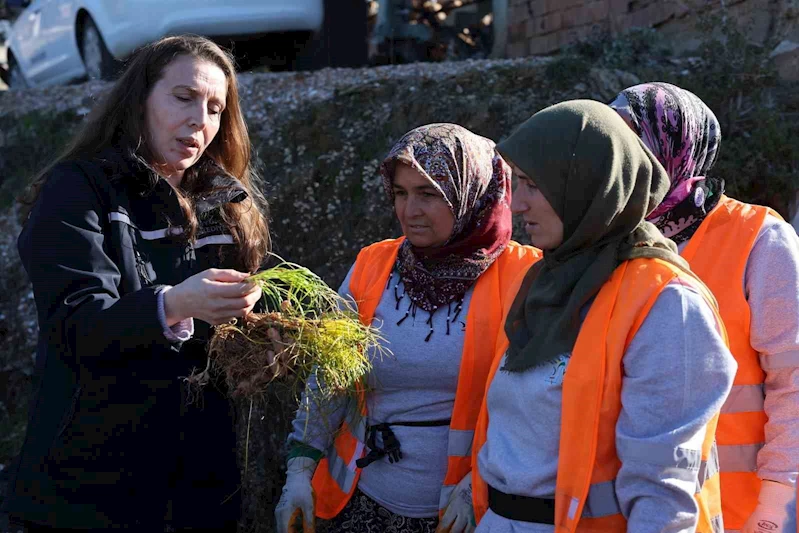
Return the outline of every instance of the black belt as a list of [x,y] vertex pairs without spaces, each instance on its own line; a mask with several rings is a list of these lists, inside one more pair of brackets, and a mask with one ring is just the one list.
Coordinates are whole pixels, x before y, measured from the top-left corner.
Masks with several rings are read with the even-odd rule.
[[[388,456],[390,463],[398,462],[402,457],[400,443],[393,432],[389,427],[394,426],[417,427],[431,427],[448,426],[451,422],[450,418],[441,420],[416,422],[398,422],[384,423],[368,426],[367,431],[367,440],[366,445],[370,450],[368,454],[360,459],[356,460],[356,466],[362,469],[384,456]],[[379,448],[376,443],[376,438],[378,431],[381,435],[385,448]]]
[[488,485],[488,496],[489,508],[496,514],[510,520],[555,525],[555,499],[549,499],[506,494]]

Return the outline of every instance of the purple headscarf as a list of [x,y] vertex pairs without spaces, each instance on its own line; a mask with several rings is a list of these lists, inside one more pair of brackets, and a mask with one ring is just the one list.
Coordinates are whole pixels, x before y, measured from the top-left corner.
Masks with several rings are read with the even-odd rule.
[[[634,86],[622,91],[610,105],[615,110],[622,116],[666,169],[671,179],[671,188],[663,202],[646,218],[659,226],[666,235],[671,238],[691,226],[695,226],[696,217],[704,218],[708,207],[708,188],[700,185],[715,162],[721,139],[720,125],[713,112],[693,93],[668,83],[654,82]],[[679,221],[667,216],[669,212],[689,202],[698,212],[686,214],[683,208]]]

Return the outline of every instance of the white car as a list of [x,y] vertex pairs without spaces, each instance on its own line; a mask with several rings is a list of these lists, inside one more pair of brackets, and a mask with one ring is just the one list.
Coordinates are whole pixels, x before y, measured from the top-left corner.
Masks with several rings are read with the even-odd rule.
[[192,33],[207,36],[223,44],[234,43],[234,50],[238,52],[257,46],[253,53],[273,53],[278,48],[283,60],[290,62],[291,56],[298,48],[297,43],[320,29],[323,21],[323,0],[23,0],[27,5],[14,22],[8,41],[8,78],[10,88],[56,85],[80,79],[103,79],[113,75],[119,63],[140,46],[171,34]]

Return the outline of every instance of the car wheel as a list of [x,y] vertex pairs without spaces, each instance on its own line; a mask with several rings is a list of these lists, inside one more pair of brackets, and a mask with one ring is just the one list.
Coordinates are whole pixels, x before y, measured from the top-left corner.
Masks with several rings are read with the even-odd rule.
[[116,67],[116,61],[108,50],[100,33],[94,22],[88,17],[84,23],[81,31],[80,48],[82,58],[87,74],[88,80],[96,80],[109,79],[115,73]]
[[27,88],[29,86],[20,67],[13,56],[8,56],[8,86],[10,90],[18,90]]

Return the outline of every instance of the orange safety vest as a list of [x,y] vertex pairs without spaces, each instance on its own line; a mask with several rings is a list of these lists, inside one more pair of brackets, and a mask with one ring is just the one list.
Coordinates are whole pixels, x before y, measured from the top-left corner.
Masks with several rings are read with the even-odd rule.
[[[456,485],[472,469],[471,451],[475,426],[489,369],[493,360],[495,341],[503,328],[502,311],[505,295],[512,295],[508,289],[511,283],[541,257],[541,252],[533,247],[520,245],[511,241],[504,251],[476,282],[467,316],[463,350],[449,434],[447,471],[440,496],[439,509],[444,510]],[[361,472],[354,463],[365,454],[366,424],[365,399],[362,395],[359,408],[362,416],[349,416],[337,433],[336,438],[317,468],[313,480],[313,487],[316,498],[316,516],[325,519],[331,519],[340,513],[354,493]],[[383,296],[388,279],[395,265],[399,247],[404,238],[376,242],[360,251],[354,266],[350,284],[350,291],[358,305],[360,320],[365,324],[371,324],[377,306]]]
[[777,213],[766,207],[751,205],[723,196],[714,210],[707,216],[682,252],[682,256],[690,263],[692,271],[704,282],[717,298],[721,315],[728,332],[731,352],[739,365],[732,390],[721,411],[717,431],[717,437],[721,478],[722,505],[725,527],[729,530],[741,530],[757,505],[761,482],[757,475],[757,455],[765,441],[764,428],[767,418],[764,409],[764,370],[777,363],[776,356],[761,358],[750,342],[750,310],[744,290],[745,268],[754,243],[768,214],[782,219]]
[[[560,443],[555,501],[555,531],[559,533],[616,533],[626,531],[626,521],[622,515],[615,492],[615,480],[621,465],[615,446],[616,425],[621,409],[621,393],[624,353],[664,287],[677,278],[697,289],[711,306],[716,309],[713,296],[698,279],[668,263],[657,259],[634,259],[620,265],[599,292],[588,313],[578,335],[563,382]],[[722,533],[721,513],[714,433],[718,414],[709,423],[703,446],[696,497],[699,508],[699,523],[696,531],[702,533]],[[472,473],[474,509],[478,522],[488,510],[488,492],[486,484],[476,467]],[[472,461],[476,465],[479,451],[486,442],[489,414],[484,400],[476,430]],[[507,337],[498,341],[495,359],[486,386],[486,393],[508,346]]]

